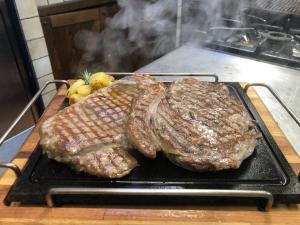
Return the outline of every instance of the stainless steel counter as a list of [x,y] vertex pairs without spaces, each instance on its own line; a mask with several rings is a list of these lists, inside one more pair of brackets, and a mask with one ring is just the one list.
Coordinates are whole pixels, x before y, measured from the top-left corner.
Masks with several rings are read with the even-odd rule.
[[[292,69],[267,63],[261,62],[255,60],[232,55],[205,49],[189,44],[179,48],[146,66],[138,70],[138,72],[185,72],[190,73],[194,72],[213,73],[219,76],[220,81],[257,82],[265,83],[271,86],[280,96],[284,101],[295,113],[300,118],[300,100],[296,100],[300,98],[300,70]],[[300,155],[300,129],[269,92],[262,88],[256,88],[258,93],[289,140],[299,155]]]

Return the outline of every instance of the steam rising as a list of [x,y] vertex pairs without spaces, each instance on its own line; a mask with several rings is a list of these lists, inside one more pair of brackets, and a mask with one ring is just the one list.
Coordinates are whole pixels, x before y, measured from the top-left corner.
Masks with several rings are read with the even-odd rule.
[[[107,71],[133,71],[161,56],[169,52],[175,48],[176,35],[177,4],[177,0],[118,0],[117,2],[120,9],[113,17],[106,20],[105,29],[101,32],[97,33],[86,30],[79,31],[75,37],[75,46],[80,49],[83,53],[80,63],[75,72],[83,71],[87,66],[90,71],[102,70]],[[182,30],[181,34],[182,43],[192,41],[200,43],[199,35],[196,31],[200,29],[204,31],[207,27],[217,23],[222,15],[224,4],[221,4],[221,0],[202,1],[192,0],[183,0],[182,19]],[[234,6],[238,9],[240,4],[235,1]],[[231,3],[228,8],[233,8]]]

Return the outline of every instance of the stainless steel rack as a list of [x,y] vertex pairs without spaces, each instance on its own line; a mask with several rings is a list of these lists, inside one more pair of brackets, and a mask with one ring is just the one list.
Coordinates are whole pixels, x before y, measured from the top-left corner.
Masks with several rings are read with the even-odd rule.
[[[69,87],[69,83],[67,81],[63,80],[54,80],[52,81],[48,81],[33,97],[30,101],[24,108],[22,111],[14,121],[11,125],[1,137],[0,140],[0,146],[3,144],[7,137],[14,128],[20,121],[22,118],[26,113],[32,106],[40,96],[47,87],[49,85],[54,83],[55,84],[64,84],[68,87]],[[21,174],[21,171],[19,167],[15,164],[11,162],[0,162],[0,168],[8,168],[14,171],[15,174],[18,178]]]
[[247,84],[244,88],[245,93],[247,93],[248,89],[251,87],[264,87],[268,90],[270,91],[270,92],[276,99],[280,104],[288,113],[293,119],[297,124],[300,128],[300,122],[299,118],[297,118],[296,114],[290,109],[287,106],[275,91],[269,86],[263,83],[249,83],[251,84]]
[[66,195],[84,195],[117,196],[166,196],[199,197],[230,197],[253,198],[259,198],[267,200],[263,209],[267,211],[272,207],[274,199],[272,193],[265,191],[241,190],[232,190],[210,189],[148,189],[144,188],[144,189],[133,188],[129,189],[115,188],[50,188],[46,196],[46,201],[48,206],[51,207],[56,206],[53,200],[53,196]]
[[[274,200],[272,195],[269,191],[241,190],[206,189],[154,189],[146,188],[142,189],[132,188],[128,189],[114,188],[73,188],[50,188],[45,197],[48,206],[53,207],[54,205],[53,196],[64,195],[94,195],[105,196],[109,195],[118,196],[122,195],[129,196],[173,196],[206,197],[230,197],[253,198],[261,198],[267,200],[264,209],[267,210],[271,208]],[[0,145],[2,144],[8,135],[20,120],[25,113],[29,110],[32,105],[38,98],[49,84],[53,83],[60,84],[64,84],[69,88],[69,83],[64,80],[56,80],[52,81],[49,81],[38,91],[12,124],[0,139]],[[248,88],[255,86],[261,86],[267,88],[273,95],[299,126],[300,126],[300,120],[295,115],[283,102],[276,92],[274,92],[272,88],[265,84],[254,83],[252,84],[247,84],[243,90],[247,94]],[[204,73],[146,73],[152,76],[169,76],[192,77],[209,77],[214,78],[214,82],[219,82],[218,76],[214,74]],[[21,172],[18,166],[13,163],[10,162],[6,163],[0,163],[0,167],[8,168],[14,171],[17,177],[21,175]],[[135,73],[117,73],[109,72],[107,73],[120,78],[123,77],[132,75]]]

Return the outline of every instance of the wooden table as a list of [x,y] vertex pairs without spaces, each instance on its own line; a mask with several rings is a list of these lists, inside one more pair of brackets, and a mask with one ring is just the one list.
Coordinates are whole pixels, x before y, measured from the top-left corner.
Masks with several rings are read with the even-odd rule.
[[[238,206],[227,207],[215,206],[196,206],[190,207],[186,206],[182,207],[137,207],[133,206],[129,207],[119,207],[117,206],[108,208],[104,206],[94,207],[75,207],[69,206],[61,208],[52,208],[32,206],[14,206],[8,207],[0,203],[0,224],[15,224],[18,222],[24,224],[76,224],[80,225],[87,224],[91,225],[96,224],[132,224],[136,225],[151,224],[206,224],[210,225],[217,224],[239,225],[260,224],[288,224],[293,225],[300,224],[300,205],[276,205],[268,212],[264,212],[258,211],[256,207]],[[275,122],[266,108],[253,89],[249,89],[249,95],[253,103],[260,114],[277,143],[296,173],[300,173],[300,159],[295,152]],[[38,143],[39,139],[38,128],[40,123],[57,111],[64,98],[66,88],[61,88],[56,96],[46,110],[40,121],[21,148],[14,161],[18,166],[23,167],[32,151]],[[2,202],[8,191],[15,179],[15,174],[7,169],[0,179],[0,197]]]

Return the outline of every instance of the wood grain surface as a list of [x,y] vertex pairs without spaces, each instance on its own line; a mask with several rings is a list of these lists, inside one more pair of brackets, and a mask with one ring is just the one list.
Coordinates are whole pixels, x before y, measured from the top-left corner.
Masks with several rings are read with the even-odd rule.
[[[104,224],[111,225],[115,224],[124,225],[170,224],[175,225],[187,224],[194,225],[214,225],[218,224],[229,225],[241,225],[268,224],[281,225],[285,224],[294,225],[300,224],[300,205],[276,205],[268,212],[258,211],[256,207],[244,206],[196,206],[190,207],[186,206],[162,207],[150,207],[120,206],[108,207],[101,205],[94,207],[80,206],[82,207],[67,206],[59,208],[51,208],[36,206],[14,206],[8,207],[0,203],[0,224],[54,224],[64,224],[85,225]],[[262,102],[253,89],[249,89],[249,95],[253,103],[267,125],[277,143],[296,173],[300,173],[300,159],[295,152],[279,128]],[[56,112],[63,100],[66,89],[62,87],[45,112],[37,126],[23,145],[14,161],[22,168],[26,162],[28,157],[39,141],[38,127],[41,122]],[[0,179],[0,197],[2,202],[15,178],[14,174],[7,169]]]

